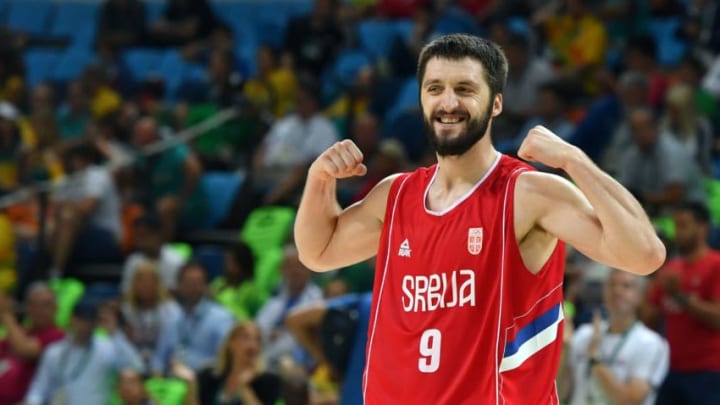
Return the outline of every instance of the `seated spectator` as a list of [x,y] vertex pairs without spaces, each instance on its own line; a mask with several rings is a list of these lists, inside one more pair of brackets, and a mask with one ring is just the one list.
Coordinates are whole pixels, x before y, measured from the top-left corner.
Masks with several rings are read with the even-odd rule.
[[289,67],[282,64],[276,51],[268,45],[261,45],[257,51],[257,75],[246,82],[243,88],[244,95],[258,111],[269,111],[277,118],[281,118],[291,111],[296,98],[297,80],[294,73]]
[[100,9],[96,42],[100,47],[109,47],[114,50],[120,50],[127,47],[140,45],[144,39],[146,20],[146,11],[145,6],[141,0],[106,0]]
[[343,31],[337,22],[338,0],[314,0],[314,5],[310,14],[292,18],[287,24],[284,41],[284,47],[292,57],[294,69],[301,74],[309,74],[316,78],[321,77],[325,70],[331,65],[344,41]]
[[657,43],[653,37],[646,35],[631,36],[627,41],[626,57],[628,69],[642,73],[648,81],[648,98],[647,102],[654,108],[660,108],[665,99],[665,93],[668,87],[668,82],[667,78],[658,65],[658,56]]
[[147,260],[154,262],[164,288],[169,291],[175,291],[180,268],[186,263],[184,257],[169,245],[163,235],[161,223],[154,215],[146,214],[137,218],[133,223],[133,251],[128,256],[123,267],[121,289],[124,294],[129,292],[134,274],[140,265]]
[[228,405],[253,404],[274,405],[280,397],[282,383],[278,376],[263,369],[261,360],[262,344],[260,331],[252,321],[244,321],[235,325],[229,333],[218,353],[216,363],[214,368],[203,373],[199,376],[200,396],[200,403],[205,404]]
[[294,363],[299,364],[303,367],[308,366],[308,359],[304,358],[304,353],[298,352],[300,348],[290,332],[285,327],[285,320],[288,313],[294,308],[300,308],[322,299],[322,290],[310,281],[310,272],[299,260],[297,251],[294,246],[287,246],[284,251],[284,260],[282,266],[283,281],[278,293],[271,297],[260,310],[256,318],[256,322],[262,334],[263,344],[263,356],[267,363],[269,370],[278,371],[283,360],[288,359]]
[[705,193],[700,169],[682,145],[670,135],[661,132],[651,110],[639,108],[630,113],[630,124],[634,142],[619,159],[618,180],[637,197],[651,216],[664,214],[672,205],[685,201],[705,201]]
[[614,269],[609,275],[604,285],[604,303],[609,315],[608,321],[602,320],[599,311],[595,312],[593,323],[582,325],[570,338],[569,356],[565,357],[566,364],[561,365],[570,369],[566,379],[561,381],[572,386],[570,405],[580,405],[600,403],[618,403],[629,402],[646,405],[653,405],[655,401],[656,389],[663,381],[667,373],[669,365],[669,351],[667,342],[655,332],[649,329],[635,318],[645,290],[643,280],[640,276]]
[[[313,357],[322,366],[327,366],[332,370],[332,374],[341,381],[339,400],[339,405],[359,405],[363,404],[362,381],[365,364],[365,351],[367,340],[367,326],[370,318],[372,293],[348,294],[293,310],[287,317],[286,324],[297,340]],[[352,335],[348,336],[346,330],[338,330],[338,326],[346,323],[334,323],[333,319],[342,320],[351,311],[357,311],[357,326]],[[324,323],[329,334],[339,333],[345,336],[347,344],[332,341],[324,345],[318,338],[317,332]]]
[[[706,64],[699,58],[691,54],[687,54],[680,62],[676,72],[678,81],[691,87],[693,92],[694,101],[698,112],[709,119],[711,124],[715,126],[719,125],[718,119],[720,118],[720,101],[713,96],[708,90],[702,87],[702,80],[707,70]],[[720,149],[715,146],[715,150]]]
[[16,188],[19,183],[20,171],[21,167],[18,161],[24,151],[28,148],[27,141],[23,139],[23,135],[18,124],[19,112],[12,104],[4,101],[0,101],[0,190],[7,192]]
[[82,85],[79,81],[75,81],[68,84],[67,89],[67,97],[66,102],[62,104],[56,113],[57,120],[59,128],[59,136],[63,141],[74,140],[85,136],[87,127],[90,122],[91,115],[88,102],[87,95]]
[[[64,340],[51,344],[44,354],[25,400],[26,405],[41,405],[51,403],[81,405],[108,404],[112,393],[112,381],[121,370],[131,367],[143,373],[142,360],[119,328],[117,314],[107,307],[98,310],[96,302],[84,297],[74,308],[70,322],[70,333]],[[109,336],[101,337],[94,334],[96,326],[101,326]]]
[[[163,235],[166,240],[173,240],[181,221],[191,222],[203,217],[205,213],[205,194],[200,184],[203,169],[198,157],[184,144],[177,144],[161,152],[144,158],[139,164],[139,172],[144,182],[141,192],[147,209],[158,213],[163,229]],[[162,136],[155,120],[147,117],[139,120],[134,127],[131,141],[138,149],[167,138]]]
[[0,294],[0,324],[6,331],[6,336],[0,340],[0,397],[0,405],[14,405],[22,401],[29,387],[36,370],[37,365],[45,349],[51,344],[62,339],[65,335],[55,324],[55,316],[57,308],[56,298],[49,286],[43,283],[37,283],[29,286],[25,295],[25,312],[28,323],[27,327],[21,326],[13,313],[13,302],[5,294]]
[[150,44],[164,47],[189,45],[192,41],[206,38],[211,35],[216,21],[208,0],[167,0],[162,18],[149,26],[147,30],[147,39]]
[[312,79],[307,77],[300,80],[296,104],[297,112],[279,120],[273,125],[254,157],[253,179],[255,186],[264,197],[264,204],[276,204],[280,203],[295,204],[299,197],[300,189],[304,181],[305,172],[310,163],[326,149],[339,139],[338,135],[332,123],[321,115],[319,97],[321,92],[319,84]]
[[252,251],[244,242],[240,241],[227,249],[225,253],[223,275],[215,279],[211,284],[212,293],[215,299],[234,315],[240,321],[254,318],[261,307],[267,299],[266,292],[259,290],[253,282],[255,275],[255,259]]
[[86,67],[80,79],[81,83],[89,99],[91,112],[94,118],[102,118],[112,113],[116,112],[120,109],[122,102],[120,95],[110,87],[106,73],[99,65],[91,65]]
[[669,89],[666,94],[665,105],[665,111],[660,124],[661,131],[671,135],[686,148],[688,155],[692,157],[700,168],[705,176],[710,176],[712,168],[711,155],[713,148],[713,136],[711,124],[707,118],[698,112],[693,91],[689,85],[677,84]]
[[99,258],[113,260],[120,258],[120,243],[122,236],[120,201],[118,193],[112,178],[106,169],[96,165],[97,151],[90,145],[80,145],[68,152],[71,177],[64,183],[59,186],[53,199],[56,214],[54,230],[50,235],[50,244],[52,261],[51,276],[63,275],[70,258],[79,260]]
[[161,282],[159,273],[154,262],[148,261],[143,261],[138,266],[132,277],[130,288],[126,294],[120,309],[126,325],[125,329],[129,340],[139,352],[148,366],[153,357],[158,344],[159,337],[168,320],[178,317],[181,311],[179,305],[171,298]]
[[198,263],[192,262],[185,265],[179,272],[176,296],[181,308],[180,315],[170,318],[160,334],[159,345],[152,360],[152,368],[153,374],[160,375],[169,370],[173,361],[177,361],[187,366],[196,372],[211,363],[233,325],[235,320],[232,314],[206,297],[208,290],[207,270]]

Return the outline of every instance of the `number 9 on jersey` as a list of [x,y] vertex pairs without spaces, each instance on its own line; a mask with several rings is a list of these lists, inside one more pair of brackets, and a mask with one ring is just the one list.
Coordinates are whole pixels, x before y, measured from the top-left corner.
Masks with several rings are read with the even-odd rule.
[[420,339],[419,350],[421,356],[418,361],[418,367],[420,372],[425,373],[432,373],[437,371],[439,367],[441,350],[441,332],[437,329],[426,329],[423,333]]

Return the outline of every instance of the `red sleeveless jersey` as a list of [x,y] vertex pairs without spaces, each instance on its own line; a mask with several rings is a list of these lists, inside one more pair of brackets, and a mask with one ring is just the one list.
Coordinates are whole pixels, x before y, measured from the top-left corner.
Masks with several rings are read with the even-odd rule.
[[390,190],[378,254],[367,346],[363,393],[366,404],[482,404],[545,405],[558,403],[555,380],[562,344],[562,286],[565,260],[564,245],[561,240],[539,274],[533,275],[524,266],[514,232],[514,186],[519,173],[533,168],[517,160],[500,154],[489,171],[468,194],[443,212],[431,212],[425,205],[428,189],[437,171],[437,165],[397,177]]

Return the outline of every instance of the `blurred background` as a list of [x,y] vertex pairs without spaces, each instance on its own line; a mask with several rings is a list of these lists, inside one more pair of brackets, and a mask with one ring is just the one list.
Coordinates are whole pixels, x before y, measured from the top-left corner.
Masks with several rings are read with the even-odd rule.
[[[337,140],[352,139],[361,148],[370,171],[366,177],[339,182],[338,191],[342,206],[360,200],[383,176],[435,163],[424,135],[415,70],[419,51],[426,42],[444,33],[465,32],[487,37],[504,47],[510,66],[502,115],[493,121],[493,141],[499,150],[512,156],[529,129],[540,123],[585,151],[598,165],[628,188],[643,203],[677,263],[694,263],[700,252],[720,247],[720,8],[713,0],[31,0],[0,0],[0,291],[0,405],[21,403],[124,404],[358,403],[374,261],[322,274],[311,273],[299,263],[290,232],[308,164]],[[672,328],[660,296],[720,301],[720,269],[715,258],[677,284],[650,276],[631,297],[603,295],[610,270],[570,250],[565,286],[568,351],[572,345],[573,329],[589,324],[596,309],[608,314],[607,300],[627,300],[660,335]],[[706,372],[720,385],[720,310],[702,316],[688,315],[687,339],[698,339],[715,361],[695,367],[671,358],[670,370]],[[671,352],[688,342],[668,335]],[[687,387],[702,393],[701,384],[690,378]],[[667,369],[650,384],[657,387],[664,379]]]

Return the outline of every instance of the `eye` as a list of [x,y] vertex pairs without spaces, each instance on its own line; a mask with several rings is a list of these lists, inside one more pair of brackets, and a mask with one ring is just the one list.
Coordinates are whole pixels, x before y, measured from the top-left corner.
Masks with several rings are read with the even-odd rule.
[[462,86],[464,87],[459,87],[455,90],[459,93],[464,94],[468,94],[472,93],[472,89],[468,87],[466,87]]
[[441,91],[441,87],[436,85],[432,85],[427,88],[427,92],[435,94]]

